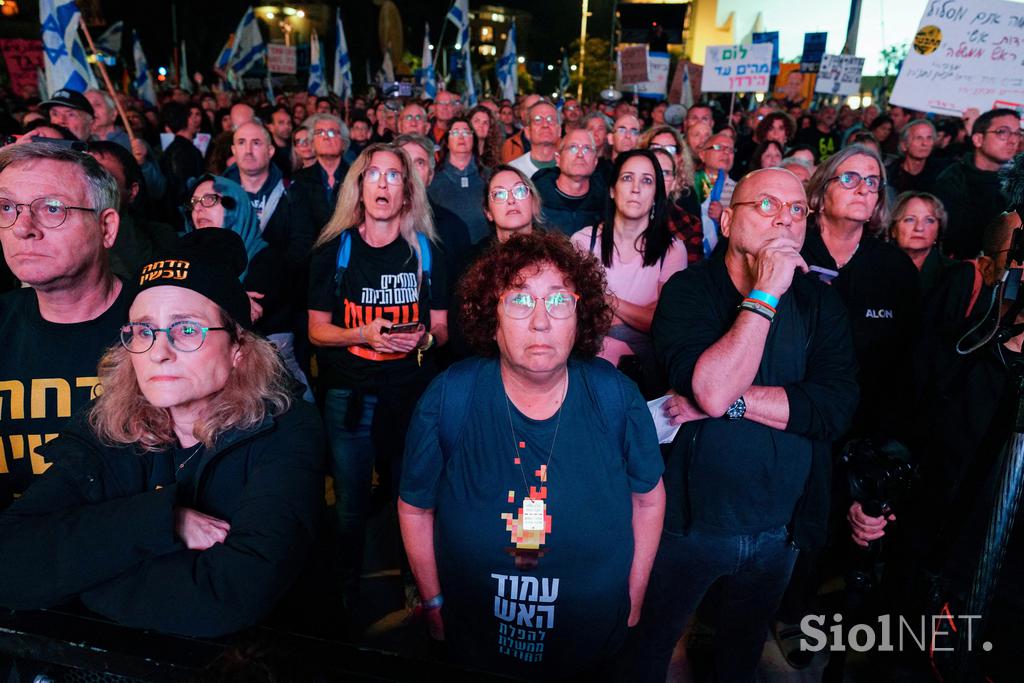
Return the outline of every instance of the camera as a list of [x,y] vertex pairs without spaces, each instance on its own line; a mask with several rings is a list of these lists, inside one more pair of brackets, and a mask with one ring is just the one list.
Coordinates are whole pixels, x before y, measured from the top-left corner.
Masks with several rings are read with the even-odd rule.
[[851,498],[860,503],[865,514],[874,517],[887,515],[908,492],[917,476],[917,468],[908,449],[898,441],[890,440],[877,447],[872,439],[857,439],[849,442],[843,450],[840,460],[845,466]]

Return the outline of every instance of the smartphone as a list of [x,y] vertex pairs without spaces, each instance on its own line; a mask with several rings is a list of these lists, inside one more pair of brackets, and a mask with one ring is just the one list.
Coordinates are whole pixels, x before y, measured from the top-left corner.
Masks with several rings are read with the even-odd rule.
[[820,281],[824,282],[826,284],[830,284],[839,275],[838,271],[818,266],[810,266],[809,271],[813,274],[818,277]]
[[415,323],[398,324],[390,326],[386,331],[389,334],[393,334],[397,333],[402,334],[414,333],[420,331],[423,325],[419,322],[413,322]]

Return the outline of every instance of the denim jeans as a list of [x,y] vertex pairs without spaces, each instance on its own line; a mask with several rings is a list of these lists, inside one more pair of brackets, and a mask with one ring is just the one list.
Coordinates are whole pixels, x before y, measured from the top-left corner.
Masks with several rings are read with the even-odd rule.
[[719,535],[691,530],[687,535],[664,530],[652,572],[643,608],[634,660],[630,666],[635,680],[664,682],[673,650],[701,600],[713,583],[721,579],[722,593],[718,611],[714,645],[715,680],[725,683],[746,683],[753,680],[764,645],[766,633],[788,582],[798,551],[788,542],[786,528],[781,528],[752,535]]
[[329,389],[326,394],[324,416],[330,452],[330,470],[334,482],[335,506],[338,522],[338,554],[343,583],[351,584],[357,581],[361,565],[370,500],[373,472],[376,453],[371,435],[371,428],[378,397],[372,394],[364,394],[362,416],[353,430],[345,427],[351,389]]

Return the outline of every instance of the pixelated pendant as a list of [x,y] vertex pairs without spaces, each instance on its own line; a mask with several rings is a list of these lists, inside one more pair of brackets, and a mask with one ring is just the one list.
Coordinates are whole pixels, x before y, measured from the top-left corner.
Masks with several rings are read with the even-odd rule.
[[529,498],[523,498],[523,531],[544,531],[545,504],[543,500],[536,500]]

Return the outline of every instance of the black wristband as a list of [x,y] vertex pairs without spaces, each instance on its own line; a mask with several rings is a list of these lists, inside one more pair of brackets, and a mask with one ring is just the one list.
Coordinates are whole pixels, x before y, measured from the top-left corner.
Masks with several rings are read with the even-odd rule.
[[766,307],[762,306],[750,301],[745,300],[737,308],[741,310],[746,310],[761,316],[770,322],[774,319],[774,314]]

